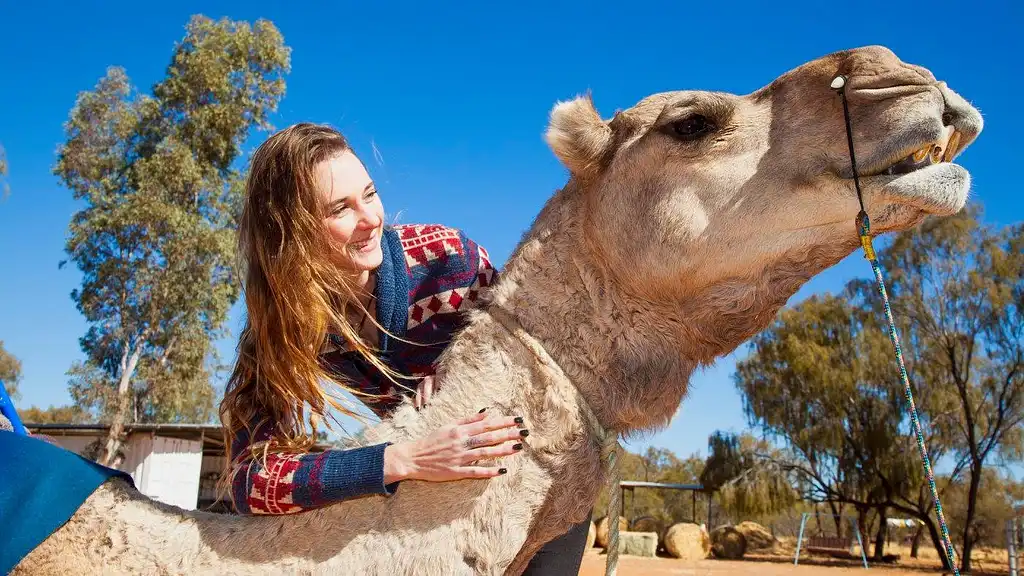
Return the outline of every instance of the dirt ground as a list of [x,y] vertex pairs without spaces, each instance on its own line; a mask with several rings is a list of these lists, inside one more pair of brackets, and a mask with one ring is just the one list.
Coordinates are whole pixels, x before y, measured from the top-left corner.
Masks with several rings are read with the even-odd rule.
[[[729,561],[710,559],[695,562],[685,562],[677,559],[661,557],[649,558],[622,556],[619,561],[617,575],[622,576],[721,576],[729,575],[746,576],[776,576],[826,574],[830,576],[849,576],[866,574],[862,565],[849,562],[801,558],[799,566],[794,566],[792,557],[770,556],[758,557],[740,561]],[[870,565],[870,573],[888,576],[918,576],[943,574],[938,563],[920,562],[908,565],[896,566]],[[579,576],[604,576],[606,556],[599,549],[592,549],[585,554]],[[971,576],[992,576],[1009,574],[1006,562],[989,562],[976,563]]]
[[[670,558],[659,558],[620,557],[617,574],[623,576],[723,576],[727,575],[748,576],[768,576],[825,574],[841,576],[863,575],[864,568],[822,566],[802,564],[794,567],[792,561],[784,562],[704,560],[696,563],[690,563]],[[603,576],[605,569],[605,554],[587,554],[584,558],[579,576]],[[923,572],[882,569],[887,576],[901,576],[908,575],[921,576]]]

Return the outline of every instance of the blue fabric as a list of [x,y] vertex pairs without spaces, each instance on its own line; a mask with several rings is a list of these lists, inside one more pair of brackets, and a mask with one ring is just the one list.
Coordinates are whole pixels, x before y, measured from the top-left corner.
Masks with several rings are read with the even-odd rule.
[[385,355],[390,351],[390,334],[400,338],[405,336],[408,318],[409,296],[409,279],[406,269],[405,254],[397,231],[390,227],[386,227],[382,239],[382,262],[378,269],[375,289],[377,301],[376,309],[377,321],[386,329],[389,334],[379,333],[379,346]]
[[[397,490],[399,482],[384,485],[384,451],[390,442],[346,450],[328,450],[325,454],[322,477],[323,481],[323,498],[332,501],[342,501],[370,494],[391,495]],[[297,479],[296,484],[300,483]]]
[[30,552],[66,522],[99,485],[111,477],[120,476],[134,486],[131,477],[126,473],[99,465],[74,453],[39,439],[0,430],[0,532],[4,533],[0,541],[0,574],[7,574]]
[[22,424],[18,414],[14,407],[13,403],[8,394],[5,386],[2,380],[0,380],[0,413],[10,422],[14,432],[21,435],[27,435],[27,432]]
[[[284,464],[285,470],[290,470],[293,475],[286,485],[282,483],[278,491],[291,491],[292,504],[307,508],[368,495],[393,495],[397,489],[400,482],[385,484],[383,466],[384,452],[390,442],[375,445],[343,450],[332,449],[321,452],[311,452],[298,457],[296,461]],[[258,458],[252,462],[249,474],[239,474],[235,476],[232,489],[237,512],[241,514],[253,514],[250,497],[255,479],[263,464]],[[271,500],[276,502],[282,498],[279,494]],[[264,506],[266,501],[259,500]]]

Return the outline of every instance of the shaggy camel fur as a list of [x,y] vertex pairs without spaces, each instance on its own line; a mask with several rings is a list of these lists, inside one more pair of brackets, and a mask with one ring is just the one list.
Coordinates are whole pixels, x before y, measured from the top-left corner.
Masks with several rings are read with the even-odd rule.
[[[599,431],[584,418],[587,404],[603,428],[622,434],[665,427],[685,396],[689,376],[766,327],[781,306],[811,277],[836,263],[859,247],[854,221],[859,208],[852,181],[840,99],[829,85],[835,74],[845,74],[866,206],[876,232],[908,229],[930,215],[951,215],[965,206],[970,180],[966,169],[949,162],[982,131],[981,114],[927,70],[903,63],[886,48],[869,47],[832,54],[794,69],[749,95],[689,91],[654,94],[605,122],[586,97],[556,104],[545,139],[571,173],[568,183],[551,198],[515,250],[491,296],[491,309],[477,311],[440,361],[440,393],[422,412],[408,405],[369,431],[368,441],[413,439],[483,407],[509,415],[523,415],[531,432],[525,452],[502,461],[509,473],[494,479],[444,483],[404,482],[392,497],[366,497],[293,516],[245,517],[183,511],[152,501],[114,480],[98,489],[67,524],[25,558],[14,574],[349,574],[392,575],[519,574],[538,548],[589,513],[604,479]],[[888,168],[920,151],[925,158],[908,173],[886,174]],[[525,343],[540,345],[554,362],[546,362]],[[527,334],[522,340],[510,331],[516,322]]]

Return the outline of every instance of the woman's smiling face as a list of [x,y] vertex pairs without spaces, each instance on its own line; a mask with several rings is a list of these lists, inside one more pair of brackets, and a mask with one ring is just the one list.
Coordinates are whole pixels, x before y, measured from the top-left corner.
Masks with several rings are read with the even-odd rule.
[[317,177],[319,188],[327,207],[327,222],[329,231],[333,239],[344,247],[340,257],[340,264],[359,272],[367,272],[375,269],[380,265],[383,258],[381,243],[384,222],[383,207],[372,180],[360,160],[350,151],[346,151],[323,162],[317,166]]

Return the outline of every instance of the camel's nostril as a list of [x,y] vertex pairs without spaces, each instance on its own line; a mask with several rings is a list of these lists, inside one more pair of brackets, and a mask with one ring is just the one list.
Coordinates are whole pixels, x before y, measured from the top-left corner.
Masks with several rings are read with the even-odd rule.
[[944,100],[945,105],[942,116],[942,121],[945,126],[952,126],[962,135],[962,144],[969,144],[982,130],[984,122],[980,112],[960,95],[949,89],[945,84],[940,84],[939,88]]

